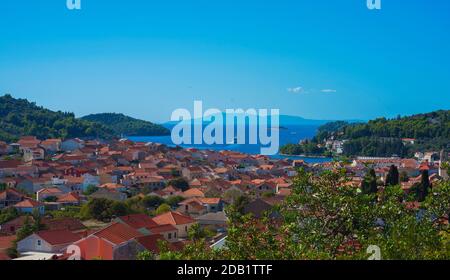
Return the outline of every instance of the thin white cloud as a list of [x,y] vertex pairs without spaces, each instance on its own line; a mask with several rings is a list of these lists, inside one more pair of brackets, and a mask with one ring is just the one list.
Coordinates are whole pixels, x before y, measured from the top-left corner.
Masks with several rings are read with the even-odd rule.
[[298,86],[296,87],[287,88],[287,91],[291,93],[298,94],[309,94],[328,93],[335,93],[338,91],[335,89],[328,88],[319,90],[317,89],[306,89],[300,86]]
[[301,87],[293,87],[295,88],[290,88],[286,89],[289,91],[287,92],[296,93],[301,93],[305,90]]
[[320,91],[323,93],[335,93],[338,91],[334,89],[324,89]]

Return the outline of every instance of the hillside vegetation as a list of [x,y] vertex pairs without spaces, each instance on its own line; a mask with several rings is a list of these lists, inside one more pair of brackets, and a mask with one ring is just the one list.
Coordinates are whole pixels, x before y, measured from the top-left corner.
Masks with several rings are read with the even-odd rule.
[[103,113],[101,114],[94,114],[83,117],[82,119],[85,120],[98,123],[103,125],[109,128],[114,131],[117,135],[136,136],[156,136],[167,135],[171,132],[166,128],[160,125],[155,124],[147,121],[139,120],[122,114],[112,113]]
[[36,104],[25,99],[15,99],[10,95],[0,96],[0,140],[9,142],[16,141],[19,137],[27,135],[34,135],[41,139],[54,138],[72,138],[76,137],[85,138],[97,137],[106,139],[114,136],[114,132],[110,129],[100,124],[75,118],[74,114],[60,111],[55,112],[36,105]]
[[[450,148],[450,110],[442,110],[429,113],[416,115],[405,117],[398,117],[394,119],[379,118],[365,123],[350,124],[342,121],[329,123],[319,128],[316,136],[311,142],[307,142],[309,147],[319,144],[323,144],[326,139],[345,140],[344,149],[344,154],[351,156],[389,156],[396,155],[405,157],[410,156],[415,152],[420,151],[428,151],[432,150],[437,151]],[[306,150],[303,144],[293,144],[281,148],[286,153],[293,153]],[[401,140],[405,138],[415,139],[414,144],[406,144]],[[316,150],[317,152],[322,153],[322,150]]]

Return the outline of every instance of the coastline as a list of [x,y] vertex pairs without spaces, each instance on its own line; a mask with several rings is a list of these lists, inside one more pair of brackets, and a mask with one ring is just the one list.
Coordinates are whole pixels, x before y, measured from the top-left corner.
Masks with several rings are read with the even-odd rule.
[[[278,155],[282,156],[297,157],[311,158],[324,159],[329,159],[330,157],[325,156],[309,155],[300,154],[300,155],[287,154],[279,153]],[[332,156],[331,159],[333,159]]]
[[[221,151],[221,150],[238,152],[249,155],[259,155],[258,151],[260,146],[256,145],[253,146],[249,145],[222,145],[218,146],[190,145],[182,145],[181,147],[186,149],[189,148],[195,148],[200,150],[204,150]],[[334,159],[324,156],[318,156],[296,155],[288,155],[279,153],[268,157],[272,159],[277,160],[289,159],[294,160],[303,160],[312,163],[329,162]],[[126,136],[125,138],[135,142],[151,142],[166,145],[170,147],[175,147],[171,141],[170,137],[164,136],[153,137],[145,136]]]

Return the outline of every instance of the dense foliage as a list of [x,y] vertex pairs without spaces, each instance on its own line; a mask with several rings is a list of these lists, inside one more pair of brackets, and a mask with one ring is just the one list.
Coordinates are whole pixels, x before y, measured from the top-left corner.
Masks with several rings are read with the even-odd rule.
[[333,172],[326,172],[321,175],[315,175],[301,171],[295,181],[294,191],[281,206],[276,207],[282,218],[274,221],[268,217],[258,220],[247,215],[243,215],[232,205],[227,210],[230,220],[226,247],[219,250],[212,250],[200,239],[187,245],[183,251],[177,252],[164,251],[161,255],[162,259],[202,260],[207,259],[253,260],[274,260],[283,259],[287,260],[344,259],[368,259],[374,257],[374,252],[379,251],[381,259],[399,259],[403,260],[418,259],[450,259],[449,224],[442,222],[447,220],[450,213],[449,181],[445,181],[440,183],[429,193],[419,209],[409,207],[405,200],[405,194],[399,186],[389,186],[374,193],[363,193],[360,189],[346,184],[345,171],[338,170]]
[[[349,123],[341,121],[333,122],[324,125],[319,128],[315,137],[309,142],[287,145],[281,148],[282,152],[288,154],[307,154],[310,150],[312,154],[317,154],[321,152],[321,148],[311,146],[322,144],[322,146],[327,139],[346,140],[344,147],[344,154],[350,156],[378,156],[389,157],[395,155],[402,157],[411,157],[417,151],[438,151],[442,149],[450,149],[450,111],[442,110],[425,114],[420,114],[407,117],[398,117],[394,119],[379,118],[365,123]],[[405,138],[415,139],[414,144],[406,143],[401,140]]]
[[408,147],[404,145],[401,139],[389,138],[377,138],[375,137],[371,138],[364,137],[360,138],[352,139],[344,143],[344,154],[351,156],[356,155],[361,156],[386,157],[397,156],[404,157],[408,156]]
[[394,119],[379,118],[375,120],[370,121],[366,124],[353,124],[345,126],[342,129],[344,133],[341,137],[346,138],[374,137],[389,138],[410,138],[427,140],[428,139],[441,138],[450,139],[450,111],[446,111],[442,110],[425,114],[421,114],[407,117],[398,117]]
[[41,139],[54,138],[73,138],[77,137],[84,138],[96,137],[103,138],[111,138],[113,135],[113,131],[100,124],[75,118],[74,113],[60,112],[55,112],[38,106],[34,103],[29,102],[25,99],[15,99],[10,95],[0,96],[0,140],[9,142],[16,141],[20,136],[31,135],[35,136]]
[[109,221],[114,218],[119,216],[123,216],[129,214],[130,214],[130,210],[125,203],[101,198],[97,199],[91,199],[88,203],[83,205],[80,211],[80,217],[83,219],[95,219],[101,221]]
[[331,153],[327,152],[325,148],[323,147],[318,147],[317,143],[313,141],[305,141],[300,144],[289,144],[285,145],[280,148],[280,152],[281,154],[290,155],[295,155],[316,156],[331,156]]
[[83,117],[82,119],[93,122],[99,123],[109,128],[114,131],[117,135],[136,136],[156,136],[167,135],[171,132],[166,128],[160,125],[155,124],[147,121],[139,120],[122,114],[110,113],[103,113],[101,114],[94,114]]
[[[337,138],[350,140],[344,146],[345,153],[349,155],[380,156],[390,156],[395,154],[399,156],[411,156],[414,151],[438,150],[448,148],[450,143],[450,111],[446,111],[442,110],[425,114],[420,114],[407,117],[399,117],[392,119],[381,118],[367,122],[366,124],[351,124],[341,127],[334,132],[329,133],[336,135]],[[403,138],[411,138],[416,139],[415,144],[408,144],[404,145],[401,140]]]
[[14,219],[19,216],[19,214],[16,208],[10,207],[9,208],[5,208],[0,211],[0,225],[4,223],[8,222]]

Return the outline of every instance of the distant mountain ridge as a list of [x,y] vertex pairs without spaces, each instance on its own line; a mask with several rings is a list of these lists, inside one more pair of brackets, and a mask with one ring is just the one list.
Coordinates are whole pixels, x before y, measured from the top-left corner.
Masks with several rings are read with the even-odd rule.
[[[287,115],[280,115],[279,118],[279,123],[281,127],[288,126],[309,126],[307,125],[316,126],[320,126],[334,121],[332,120],[316,120],[303,118],[303,117]],[[177,121],[170,121],[163,124],[163,125],[167,127],[171,127],[180,122]],[[357,120],[348,120],[345,122],[352,123],[360,123],[365,121]],[[222,113],[222,118],[223,116],[224,120],[227,115],[226,113]],[[210,122],[204,120],[203,122],[206,124]]]
[[155,124],[147,121],[137,119],[127,116],[123,114],[115,113],[102,113],[98,114],[93,114],[85,116],[80,119],[101,124],[114,131],[117,135],[134,136],[161,136],[170,134],[170,130],[160,125]]

